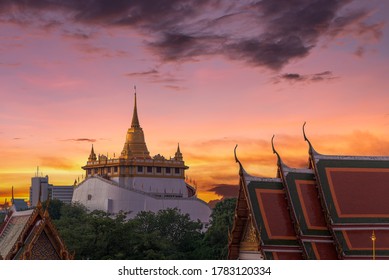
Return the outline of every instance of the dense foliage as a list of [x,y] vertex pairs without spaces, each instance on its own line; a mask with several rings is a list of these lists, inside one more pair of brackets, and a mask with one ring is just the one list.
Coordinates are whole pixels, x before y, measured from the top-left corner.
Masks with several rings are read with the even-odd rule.
[[75,252],[75,259],[159,259],[225,259],[227,255],[228,231],[232,226],[233,217],[236,199],[226,199],[216,205],[213,211],[211,224],[206,233],[201,231],[202,223],[190,220],[189,214],[182,214],[178,209],[171,209],[161,210],[157,213],[149,212],[141,212],[132,219],[125,221],[125,216],[122,212],[113,217],[102,211],[89,212],[81,205],[69,205],[53,200],[49,206],[50,215],[70,252]]

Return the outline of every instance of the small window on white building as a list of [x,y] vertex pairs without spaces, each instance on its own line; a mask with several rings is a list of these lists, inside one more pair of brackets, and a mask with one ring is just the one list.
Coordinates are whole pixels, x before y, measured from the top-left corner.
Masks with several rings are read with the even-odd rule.
[[92,195],[90,194],[88,194],[87,199],[87,200],[91,200],[92,199]]

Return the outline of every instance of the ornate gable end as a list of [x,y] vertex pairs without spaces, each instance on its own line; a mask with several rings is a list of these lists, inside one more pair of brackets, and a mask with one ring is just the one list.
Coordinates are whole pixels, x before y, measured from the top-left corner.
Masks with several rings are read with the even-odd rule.
[[244,180],[241,176],[240,181],[240,185],[237,203],[235,210],[234,220],[231,232],[229,234],[228,255],[228,259],[238,259],[239,257],[240,248],[241,244],[241,240],[243,239],[249,213],[247,198],[244,190],[245,188],[244,184],[245,184]]
[[246,224],[246,226],[244,232],[243,238],[240,244],[240,251],[246,251],[259,252],[260,245],[259,240],[258,234],[256,229],[253,225],[253,222],[251,216],[250,216],[249,220]]
[[10,260],[14,259],[27,260],[27,259],[34,260],[47,260],[52,259],[56,260],[61,259],[73,259],[73,255],[69,254],[65,246],[51,220],[47,211],[43,213],[41,207],[36,207],[29,217],[15,243],[13,244],[11,249],[4,259]]
[[61,258],[60,257],[57,252],[52,243],[52,242],[44,231],[42,231],[33,247],[32,246],[31,255],[31,259],[36,260],[58,260]]

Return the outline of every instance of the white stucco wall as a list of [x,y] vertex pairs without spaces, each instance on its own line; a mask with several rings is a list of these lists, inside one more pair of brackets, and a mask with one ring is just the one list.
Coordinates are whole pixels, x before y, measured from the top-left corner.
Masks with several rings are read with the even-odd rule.
[[[176,208],[180,209],[182,213],[189,214],[192,220],[199,220],[204,224],[208,224],[211,213],[209,206],[203,201],[194,197],[190,198],[185,197],[181,198],[157,198],[149,195],[136,188],[132,190],[120,187],[116,182],[112,182],[98,177],[90,177],[84,181],[74,190],[72,202],[78,202],[84,205],[90,210],[101,210],[113,213],[117,213],[120,211],[130,212],[128,216],[130,218],[134,217],[139,211],[149,211],[156,212],[162,209],[172,208]],[[145,178],[148,179],[156,179],[154,178]],[[184,184],[185,191],[187,189]],[[167,190],[167,194],[171,193]]]
[[188,193],[184,179],[176,178],[163,178],[141,177],[115,177],[111,179],[119,184],[118,185],[125,188],[138,190],[143,192],[154,193],[163,193],[165,192],[170,193],[181,194],[185,197],[188,197]]

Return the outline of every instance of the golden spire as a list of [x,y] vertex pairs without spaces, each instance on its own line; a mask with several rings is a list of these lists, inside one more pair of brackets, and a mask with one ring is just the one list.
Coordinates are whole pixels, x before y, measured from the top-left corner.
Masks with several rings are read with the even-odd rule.
[[133,116],[132,120],[131,127],[136,128],[140,128],[140,127],[137,111],[137,107],[136,90],[136,86],[134,86],[134,91],[135,89],[134,96],[134,105]]
[[183,160],[183,156],[181,152],[180,151],[180,147],[178,142],[178,144],[177,151],[176,151],[174,159],[177,160],[181,161]]
[[134,86],[135,91],[134,96],[134,108],[132,122],[131,127],[127,131],[126,140],[121,154],[121,158],[128,158],[151,158],[145,142],[143,130],[140,126],[137,111],[136,88]]
[[374,230],[373,230],[371,238],[372,242],[373,259],[374,261],[375,259],[375,246],[376,236]]
[[95,155],[93,144],[92,145],[92,146],[90,154],[88,158],[88,161],[95,161],[97,160],[96,153]]

